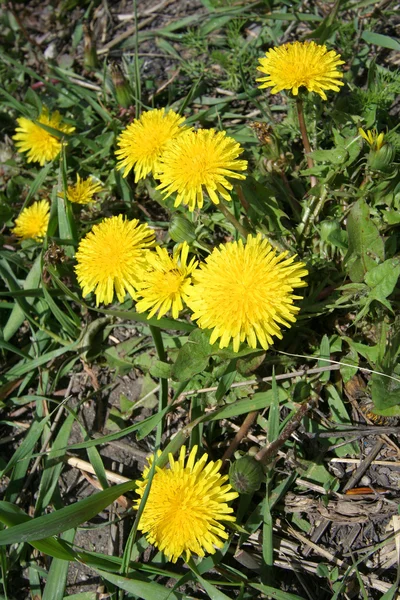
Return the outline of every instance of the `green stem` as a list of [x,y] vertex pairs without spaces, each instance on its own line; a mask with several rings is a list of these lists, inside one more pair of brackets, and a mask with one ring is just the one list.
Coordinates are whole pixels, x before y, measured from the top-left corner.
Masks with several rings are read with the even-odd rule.
[[[296,99],[296,104],[299,123],[302,140],[304,148],[306,155],[307,164],[309,169],[313,168],[314,165],[313,160],[309,155],[312,152],[308,137],[308,135],[304,117],[303,99],[299,96]],[[317,186],[317,180],[315,176],[311,175],[310,178],[311,187]]]
[[[150,329],[159,359],[160,361],[165,362],[166,360],[166,354],[164,348],[161,332],[160,328],[149,325]],[[164,378],[160,378],[159,405],[159,411],[164,410],[168,403],[168,380]],[[161,443],[162,434],[163,430],[164,420],[161,420],[157,427],[155,446],[159,447]]]
[[299,242],[305,239],[309,232],[310,228],[317,218],[323,207],[327,194],[327,190],[326,186],[323,186],[321,195],[318,197],[312,197],[310,204],[306,208],[303,216],[302,221],[299,227],[300,235]]
[[[225,205],[222,202],[217,205],[220,210],[224,215],[230,223],[232,223],[238,232],[247,240],[247,236],[251,234],[244,226],[240,224],[234,215],[229,211]],[[271,246],[281,252],[285,251],[285,249],[280,243],[275,240],[271,240],[264,232],[263,237],[267,239]]]
[[227,220],[231,223],[242,237],[247,238],[247,237],[250,233],[236,218],[228,209],[223,202],[220,202],[217,206],[223,214]]

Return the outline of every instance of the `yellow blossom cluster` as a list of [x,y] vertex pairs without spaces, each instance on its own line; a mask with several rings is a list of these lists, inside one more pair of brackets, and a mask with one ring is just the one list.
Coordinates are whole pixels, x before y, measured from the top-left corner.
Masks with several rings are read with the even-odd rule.
[[[268,349],[275,339],[282,337],[282,327],[292,327],[299,311],[295,290],[306,286],[305,278],[308,274],[305,264],[286,252],[278,253],[260,233],[217,245],[203,261],[191,255],[187,241],[177,245],[171,252],[156,243],[155,231],[146,223],[118,214],[101,220],[80,240],[76,255],[75,273],[84,298],[93,293],[97,306],[131,298],[138,313],[147,313],[147,317],[159,319],[168,313],[176,320],[184,310],[200,329],[208,331],[210,343],[238,352],[243,342],[252,348]],[[215,204],[232,199],[233,180],[244,180],[248,162],[240,157],[244,151],[240,144],[226,132],[213,129],[193,129],[179,113],[163,108],[145,111],[122,131],[117,140],[117,168],[125,179],[132,171],[136,183],[150,175],[154,177],[163,199],[174,197],[174,207],[186,206],[190,212],[203,207],[205,198]],[[193,554],[202,557],[222,548],[229,536],[223,523],[236,521],[229,503],[238,495],[227,482],[228,476],[220,474],[222,461],[208,461],[205,453],[196,461],[198,449],[195,445],[187,455],[186,448],[182,446],[177,460],[169,453],[169,465],[161,467],[156,463],[161,453],[151,456],[141,478],[137,482],[135,507],[141,511],[138,528],[173,563],[182,556],[187,562]],[[272,94],[288,89],[296,97],[302,87],[326,100],[326,90],[339,91],[343,74],[337,68],[344,63],[337,53],[313,42],[293,42],[269,50],[259,63],[261,89],[271,87]],[[33,122],[21,116],[14,138],[18,151],[27,153],[28,162],[37,161],[41,166],[57,157],[74,128],[63,123],[59,114],[43,109],[41,116]],[[14,234],[22,239],[40,240],[46,236],[50,217],[50,205],[45,199],[24,209],[15,221]],[[103,188],[99,180],[92,176],[86,179],[76,173],[76,182],[59,195],[66,201],[80,205],[88,205]],[[360,135],[371,145],[379,149],[383,143],[383,134],[360,130]]]
[[119,148],[116,152],[118,160],[117,169],[122,169],[125,178],[133,168],[136,182],[150,174],[160,181],[157,189],[161,190],[166,200],[171,194],[176,194],[174,206],[187,205],[190,211],[203,206],[205,191],[213,204],[219,204],[221,198],[228,201],[232,199],[230,193],[233,187],[229,179],[245,179],[244,174],[237,172],[247,170],[247,161],[238,159],[244,149],[224,131],[217,131],[213,129],[202,129],[195,131],[184,124],[184,119],[173,111],[162,108],[145,112],[122,132],[118,140]]

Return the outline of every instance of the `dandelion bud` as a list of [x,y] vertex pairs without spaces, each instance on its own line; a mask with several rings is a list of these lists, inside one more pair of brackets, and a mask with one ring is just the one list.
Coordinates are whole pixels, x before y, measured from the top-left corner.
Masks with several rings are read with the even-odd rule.
[[85,24],[83,27],[84,35],[84,67],[88,70],[93,70],[98,68],[99,64],[97,54],[96,43],[93,37],[93,35],[89,27]]
[[386,143],[377,150],[376,151],[372,149],[371,150],[368,157],[368,166],[372,171],[389,172],[391,169],[396,152],[392,144]]
[[118,103],[122,108],[129,108],[132,104],[132,91],[128,81],[126,80],[122,71],[120,67],[115,62],[111,66],[111,76],[114,87],[115,92],[115,96]]
[[181,243],[185,241],[189,243],[193,242],[196,238],[195,231],[195,225],[182,215],[173,215],[169,228],[169,233],[172,240],[178,243]]
[[234,462],[231,466],[229,472],[229,480],[232,487],[238,492],[242,494],[249,494],[258,490],[264,478],[264,472],[260,463],[253,457],[246,455]]

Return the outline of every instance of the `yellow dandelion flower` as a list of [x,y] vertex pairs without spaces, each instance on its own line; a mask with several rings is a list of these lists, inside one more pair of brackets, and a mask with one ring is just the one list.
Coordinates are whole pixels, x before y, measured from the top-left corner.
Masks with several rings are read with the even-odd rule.
[[134,168],[135,172],[135,183],[151,173],[155,173],[158,168],[160,158],[168,142],[175,139],[189,129],[182,125],[186,119],[171,110],[167,112],[162,108],[144,112],[139,119],[135,119],[119,136],[118,143],[119,149],[115,152],[118,159],[117,170],[124,169],[123,178]]
[[177,318],[185,303],[191,283],[191,275],[196,268],[198,263],[194,258],[187,265],[189,245],[185,242],[177,247],[171,257],[165,248],[156,247],[155,251],[149,251],[146,255],[146,265],[140,273],[139,282],[137,286],[137,296],[138,300],[136,310],[140,313],[150,310],[148,318],[152,317],[158,312],[157,318],[161,318],[171,309],[173,318]]
[[87,204],[94,201],[93,197],[96,193],[100,192],[103,188],[102,184],[98,181],[91,177],[85,180],[80,178],[79,174],[77,174],[77,181],[75,185],[68,186],[66,195],[68,200],[72,203]]
[[113,301],[114,290],[120,302],[123,302],[127,291],[135,298],[135,285],[137,281],[137,273],[143,263],[146,249],[154,245],[154,232],[145,224],[139,224],[137,218],[131,221],[125,220],[122,214],[105,219],[97,225],[81,240],[76,255],[77,264],[75,270],[84,297],[94,290],[96,297],[96,306],[101,302],[108,304]]
[[12,137],[15,141],[18,152],[27,152],[27,162],[39,162],[41,166],[57,157],[61,149],[62,141],[58,138],[52,135],[36,123],[41,123],[47,126],[66,134],[72,133],[76,128],[63,124],[61,120],[61,116],[58,111],[50,115],[47,108],[43,107],[42,113],[36,122],[23,117],[17,119],[18,126],[16,129],[16,134]]
[[240,343],[246,341],[251,348],[256,348],[258,342],[265,350],[273,343],[272,336],[282,338],[281,325],[289,327],[296,319],[299,309],[292,302],[300,297],[293,295],[293,289],[307,285],[301,278],[308,274],[303,263],[294,261],[294,257],[286,258],[287,251],[276,256],[276,252],[259,233],[255,238],[249,234],[246,245],[241,241],[222,244],[211,253],[206,260],[194,274],[187,304],[194,313],[192,317],[202,329],[213,329],[209,342],[213,344],[220,338],[219,348],[227,347],[232,339],[234,352],[238,352]]
[[189,132],[177,139],[174,144],[169,144],[162,157],[161,167],[156,177],[162,181],[157,188],[162,190],[166,198],[176,191],[177,195],[174,206],[187,205],[192,213],[196,206],[202,208],[204,199],[202,190],[205,190],[213,203],[219,204],[220,200],[219,196],[228,201],[231,200],[230,191],[233,187],[226,177],[244,180],[246,176],[235,171],[247,170],[247,160],[236,160],[244,150],[233,138],[226,136],[226,132],[218,132],[212,129]]
[[[169,453],[169,468],[156,467],[147,501],[140,519],[139,528],[146,536],[147,540],[165,554],[169,561],[175,562],[183,553],[185,560],[189,560],[192,553],[204,558],[205,553],[214,554],[217,548],[222,548],[228,535],[221,521],[234,521],[233,510],[227,503],[239,496],[226,481],[230,478],[226,475],[222,476],[219,472],[223,461],[208,462],[205,454],[195,463],[197,446],[194,446],[185,463],[186,448],[182,446],[177,462]],[[138,509],[147,485],[150,467],[155,457],[150,457],[149,466],[144,469],[142,479],[136,482],[138,486],[136,490],[140,498],[135,502]]]
[[12,231],[16,236],[22,239],[30,239],[39,240],[45,237],[47,230],[50,216],[49,212],[50,208],[49,204],[45,199],[34,203],[30,207],[23,209],[18,218],[15,219],[15,226]]
[[384,144],[384,134],[382,131],[379,135],[375,129],[369,130],[366,132],[361,128],[358,129],[359,135],[364,138],[373,150],[379,151]]
[[324,101],[328,98],[324,90],[331,90],[338,92],[344,84],[341,80],[343,73],[336,68],[344,63],[339,54],[332,50],[328,51],[325,45],[319,45],[312,41],[301,42],[297,41],[268,50],[265,57],[259,59],[258,70],[268,76],[257,79],[257,81],[263,82],[260,88],[272,87],[271,93],[275,94],[285,89],[290,90],[296,97],[300,87],[304,86],[309,91],[318,93]]

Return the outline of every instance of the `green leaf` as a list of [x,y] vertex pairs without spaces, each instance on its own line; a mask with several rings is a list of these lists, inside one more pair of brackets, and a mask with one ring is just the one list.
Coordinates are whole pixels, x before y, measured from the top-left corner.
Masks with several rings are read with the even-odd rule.
[[362,282],[366,273],[377,265],[378,260],[383,262],[384,258],[384,243],[376,226],[370,218],[368,206],[364,200],[360,198],[353,206],[349,214],[347,222],[347,227],[349,246],[348,252],[345,258],[347,265],[350,279],[354,282]]
[[370,298],[380,301],[387,298],[394,290],[400,274],[400,259],[390,259],[377,266],[367,272],[364,278],[365,282],[371,289]]
[[318,162],[322,162],[334,165],[335,166],[344,164],[348,159],[349,155],[347,151],[342,147],[338,147],[330,150],[316,150],[308,154],[312,159]]
[[[349,416],[344,403],[341,397],[334,386],[332,384],[328,384],[325,389],[328,396],[327,398],[331,416],[331,420],[336,423],[348,425],[351,425],[352,422]],[[356,443],[349,443],[333,449],[337,457],[356,456],[359,450]],[[332,444],[338,443],[338,440],[332,438]]]
[[[9,341],[18,330],[26,318],[25,313],[20,303],[16,301],[13,309],[4,327],[3,336],[5,341]],[[32,289],[36,289],[39,287],[41,272],[41,256],[38,255],[30,270],[23,285],[23,290]],[[31,297],[26,299],[25,302],[31,306],[34,302],[35,298]]]
[[61,459],[65,456],[68,441],[75,418],[74,414],[70,413],[65,420],[60,429],[50,451],[46,456],[44,460],[44,469],[40,480],[38,497],[36,502],[35,511],[35,516],[41,514],[43,505],[46,508],[50,503],[52,497],[64,464]]
[[391,50],[400,51],[400,43],[394,38],[390,37],[386,35],[376,33],[369,31],[364,31],[361,36],[366,42],[374,45],[390,49]]
[[157,360],[151,367],[150,369],[150,373],[153,377],[158,378],[162,378],[167,379],[171,377],[172,375],[172,365],[168,363],[161,361]]
[[195,375],[203,371],[207,367],[212,351],[212,347],[209,342],[209,334],[199,329],[195,329],[189,336],[187,341],[182,347],[179,352],[175,363],[172,368],[171,373],[172,379],[176,381],[185,381],[190,379]]
[[400,259],[390,259],[373,268],[367,272],[364,279],[367,284],[371,289],[368,295],[364,300],[364,305],[357,315],[353,323],[357,323],[363,316],[367,314],[370,305],[374,300],[379,302],[385,306],[390,311],[392,311],[391,305],[386,298],[392,293],[395,288],[400,272]]
[[276,600],[304,600],[304,598],[297,595],[286,592],[281,591],[273,587],[261,584],[251,584],[250,582],[250,586],[266,595],[266,597]]
[[[53,559],[49,571],[45,587],[42,596],[42,600],[63,600],[65,589],[66,588],[69,565],[67,561],[60,559]],[[75,530],[73,529],[63,533],[65,534],[61,537],[68,542],[72,543],[75,536]]]
[[[91,519],[108,506],[121,495],[135,487],[135,483],[132,481],[114,486],[75,503],[69,506],[45,515],[33,519],[29,522],[20,524],[0,532],[0,545],[39,540],[52,536],[76,527]],[[1,511],[2,502],[0,502],[0,509]]]
[[[319,356],[322,359],[324,358],[328,360],[319,360],[318,363],[318,367],[322,367],[327,365],[330,358],[330,348],[329,339],[327,335],[325,334],[322,339],[321,342]],[[330,373],[328,371],[324,373],[321,373],[320,377],[320,381],[326,384],[330,377]]]
[[[359,360],[358,359],[358,354],[354,348],[350,348],[350,352],[342,358],[342,362],[347,364],[348,366],[340,365],[340,372],[343,379],[344,383],[346,383],[357,373],[358,369]],[[354,364],[355,366],[351,366],[350,365]]]
[[[64,543],[63,540],[58,540],[54,538],[50,538],[39,541],[32,541],[28,543],[32,546],[44,554],[50,556],[68,561],[75,560],[77,554]],[[14,527],[20,524],[31,522],[33,519],[26,514],[17,506],[9,502],[3,501],[0,504],[0,521],[9,527]]]
[[237,374],[236,365],[236,360],[231,360],[224,373],[220,379],[218,383],[218,387],[215,396],[218,403],[229,390],[235,379]]
[[[371,386],[371,396],[375,407],[380,414],[387,414],[387,416],[392,416],[392,413],[386,413],[382,412],[396,406],[400,405],[400,382],[374,373],[371,378],[372,383]],[[394,372],[392,376],[397,376]]]
[[51,413],[39,421],[37,420],[33,420],[24,439],[12,456],[4,469],[0,473],[0,477],[3,477],[7,473],[19,462],[31,454],[33,449],[40,437],[46,424],[50,421]]
[[129,579],[120,575],[114,574],[97,569],[93,569],[104,579],[110,582],[118,588],[135,595],[146,600],[181,600],[188,597],[182,594],[170,590],[162,585],[153,582],[149,582],[138,579]]
[[212,600],[231,600],[231,599],[209,582],[202,577],[199,572],[192,558],[187,563],[189,567],[206,592],[208,597]]

